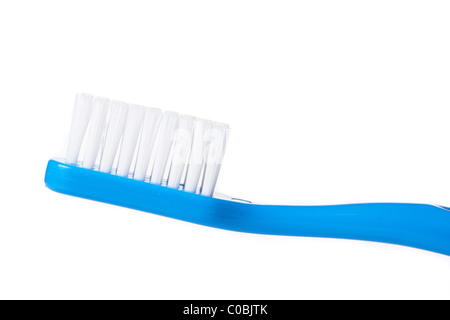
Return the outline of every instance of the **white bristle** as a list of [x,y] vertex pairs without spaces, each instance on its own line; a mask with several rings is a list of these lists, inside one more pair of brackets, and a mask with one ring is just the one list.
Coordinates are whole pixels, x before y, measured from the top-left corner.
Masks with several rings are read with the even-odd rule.
[[149,164],[150,159],[155,141],[161,116],[161,110],[154,108],[146,108],[143,123],[141,137],[138,149],[134,174],[134,179],[143,181],[146,176]]
[[85,133],[91,116],[92,106],[92,102],[93,96],[89,94],[82,93],[76,95],[75,104],[72,119],[71,128],[66,156],[66,162],[69,164],[77,164],[78,158]]
[[130,105],[129,108],[126,122],[123,137],[119,158],[117,170],[117,175],[124,177],[128,176],[131,166],[132,161],[141,129],[142,122],[144,117],[145,107],[136,105]]
[[168,178],[167,187],[178,189],[180,185],[180,183],[191,147],[193,136],[193,126],[195,118],[187,115],[183,115],[179,117],[178,129],[177,127],[173,148],[172,161],[171,161],[169,174]]
[[213,123],[209,135],[210,143],[208,151],[208,155],[206,161],[202,184],[201,187],[200,194],[206,196],[212,196],[214,191],[218,176],[221,166],[224,155],[228,133],[229,128],[228,125],[220,123]]
[[89,130],[86,142],[86,148],[83,161],[81,166],[88,169],[93,169],[100,149],[101,143],[101,139],[103,135],[106,122],[109,110],[110,100],[106,98],[100,97],[95,97],[92,103],[92,114],[89,126]]
[[120,101],[112,101],[110,109],[110,115],[107,127],[105,141],[101,158],[99,169],[99,171],[107,173],[111,173],[112,168],[116,155],[120,141],[122,137],[127,117],[128,104]]
[[158,135],[158,143],[150,181],[151,183],[160,185],[162,182],[168,159],[172,145],[174,134],[177,126],[178,120],[178,113],[172,112],[164,112],[161,120]]
[[194,125],[194,131],[190,155],[187,165],[187,171],[185,180],[184,185],[184,190],[190,192],[195,193],[197,189],[204,164],[206,160],[208,145],[206,142],[205,135],[208,133],[211,126],[211,121],[207,120],[197,119]]
[[[229,129],[228,125],[201,119],[188,115],[181,115],[177,113],[123,102],[81,93],[77,93],[65,163],[76,165],[80,163],[82,167],[129,178],[140,181],[182,190],[207,196],[213,195],[224,154]],[[150,180],[145,179],[150,172]]]

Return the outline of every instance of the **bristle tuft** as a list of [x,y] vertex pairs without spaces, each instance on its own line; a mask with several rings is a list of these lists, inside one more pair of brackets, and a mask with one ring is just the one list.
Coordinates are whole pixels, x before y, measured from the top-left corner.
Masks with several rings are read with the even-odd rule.
[[123,102],[81,93],[77,93],[65,163],[133,179],[209,196],[213,195],[224,154],[228,132],[228,125],[214,122],[172,112]]

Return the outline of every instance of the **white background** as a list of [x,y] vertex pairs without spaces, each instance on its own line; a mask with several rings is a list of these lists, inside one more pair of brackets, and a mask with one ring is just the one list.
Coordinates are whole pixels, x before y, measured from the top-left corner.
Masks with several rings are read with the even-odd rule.
[[450,206],[450,86],[450,3],[446,1],[98,1],[1,1],[0,6],[0,62],[1,198],[0,297],[8,299],[450,299],[450,257],[402,246],[357,241],[251,235],[212,229],[149,214],[54,193],[43,186],[47,159],[64,155],[75,93],[81,91],[229,123],[232,129],[217,191],[245,199],[272,204],[325,204],[382,201],[431,203]]

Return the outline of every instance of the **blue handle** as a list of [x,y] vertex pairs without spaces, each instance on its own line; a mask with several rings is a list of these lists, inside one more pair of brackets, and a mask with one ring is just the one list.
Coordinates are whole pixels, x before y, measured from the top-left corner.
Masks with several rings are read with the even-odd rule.
[[194,194],[100,172],[65,164],[51,159],[48,164],[45,180],[47,186],[57,192],[136,209],[207,226],[235,231],[277,235],[323,237],[375,241],[410,246],[448,255],[450,255],[450,209],[436,206],[421,204],[377,203],[321,206],[295,206],[261,205],[229,201]]
[[241,221],[247,232],[300,236],[324,237],[374,241],[408,246],[450,255],[450,211],[445,208],[430,205],[416,204],[386,203],[369,203],[365,204],[356,204],[325,206],[254,206],[247,210]]

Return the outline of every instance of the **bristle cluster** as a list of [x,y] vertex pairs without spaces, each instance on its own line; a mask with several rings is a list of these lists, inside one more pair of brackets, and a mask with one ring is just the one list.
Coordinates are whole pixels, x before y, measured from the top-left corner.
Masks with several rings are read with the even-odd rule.
[[228,125],[177,113],[108,99],[103,97],[95,97],[89,94],[79,93],[76,98],[66,158],[66,162],[90,169],[112,174],[208,196],[212,197],[224,154],[229,127]]

